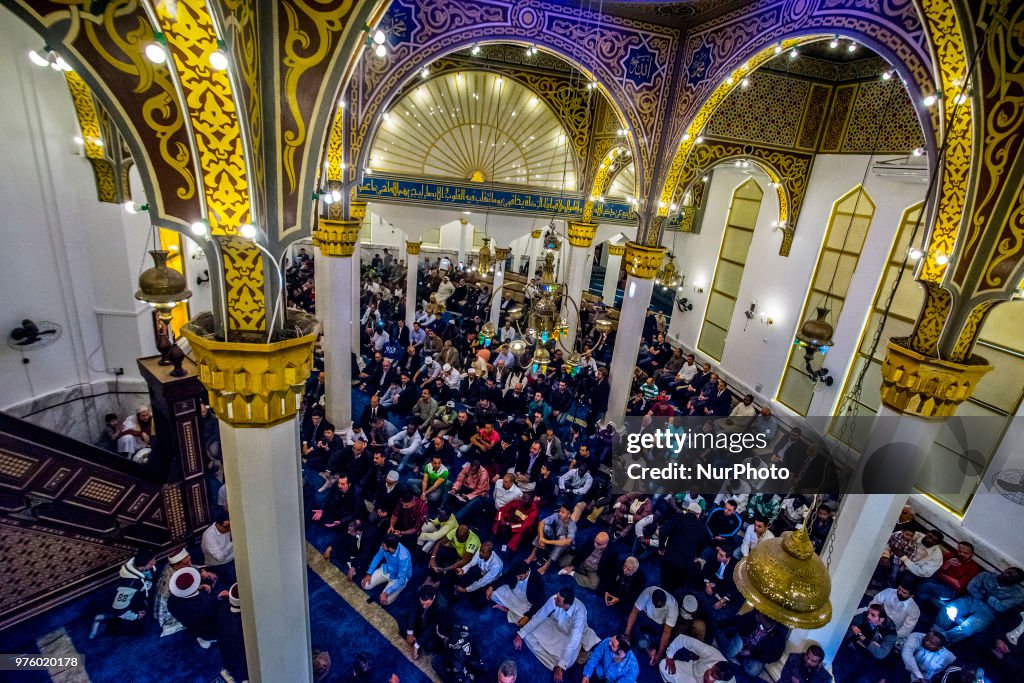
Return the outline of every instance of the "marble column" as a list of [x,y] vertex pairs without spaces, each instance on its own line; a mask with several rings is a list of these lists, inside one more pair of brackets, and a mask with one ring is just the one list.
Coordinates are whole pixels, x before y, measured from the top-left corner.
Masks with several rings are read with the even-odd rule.
[[500,309],[502,297],[502,291],[507,258],[510,252],[510,248],[495,248],[495,255],[490,312],[490,322],[494,325],[495,329],[500,329]]
[[323,270],[323,285],[327,306],[318,306],[318,312],[323,325],[324,340],[323,345],[326,378],[325,409],[326,416],[339,429],[347,428],[351,421],[351,400],[352,380],[351,357],[354,347],[351,331],[359,328],[357,301],[351,295],[353,279],[357,274],[357,263],[353,255],[360,225],[358,220],[338,220],[320,219],[313,236],[317,250],[318,268]]
[[527,281],[535,277],[536,271],[540,264],[542,230],[536,229],[530,233],[529,258],[529,270],[527,274]]
[[625,289],[609,372],[610,394],[606,420],[610,420],[621,426],[623,422],[626,404],[641,340],[641,334],[653,291],[655,276],[663,259],[665,248],[660,246],[655,247],[629,242],[625,246],[625,266],[627,274]]
[[350,218],[357,223],[353,251],[351,256],[352,262],[351,270],[352,284],[349,294],[351,301],[351,310],[353,314],[350,330],[352,348],[359,354],[361,337],[361,328],[359,321],[361,317],[360,300],[362,284],[361,277],[361,248],[358,235],[367,216],[367,202],[352,201],[350,205]]
[[621,268],[622,257],[625,252],[625,246],[608,243],[606,248],[608,252],[606,263],[606,269],[602,292],[602,298],[604,303],[609,306],[614,306],[618,279]]
[[829,541],[823,554],[829,565],[832,584],[832,619],[826,626],[810,631],[798,630],[791,633],[790,640],[797,643],[809,638],[816,641],[824,648],[827,662],[832,661],[866,590],[886,542],[926,462],[946,418],[955,413],[957,406],[969,397],[980,378],[992,368],[985,364],[968,365],[928,358],[890,342],[886,359],[882,366],[881,408],[872,423],[867,445],[860,455],[848,493],[844,497]]
[[[467,219],[463,217],[458,220],[460,225],[457,255],[457,263],[460,262],[466,265],[467,251],[467,244],[471,245],[473,228],[469,224]],[[452,264],[454,269],[457,264]],[[467,233],[469,234],[468,240]]]
[[405,321],[407,328],[411,329],[415,315],[417,303],[417,293],[419,258],[422,243],[418,242],[406,241],[406,304]]
[[[596,232],[597,224],[591,223],[568,221],[569,256],[568,274],[566,279],[567,293],[578,305],[582,305],[582,294],[587,286],[586,277],[588,270],[588,257],[592,249],[593,242]],[[574,349],[579,330],[579,311],[569,303],[566,310],[566,317],[568,325],[568,331],[564,341],[567,348]]]
[[208,337],[190,323],[185,329],[211,403],[220,420],[220,434],[235,561],[240,596],[243,631],[250,681],[311,680],[311,647],[297,415],[306,376],[310,373],[312,348],[316,337],[316,320],[310,316],[289,311],[287,329],[301,328],[303,336],[267,344],[224,343]]

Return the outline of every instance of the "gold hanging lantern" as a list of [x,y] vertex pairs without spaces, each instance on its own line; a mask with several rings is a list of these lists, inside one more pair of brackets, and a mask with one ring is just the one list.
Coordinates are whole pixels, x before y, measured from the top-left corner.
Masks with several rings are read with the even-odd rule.
[[828,623],[832,616],[830,575],[825,564],[816,554],[805,527],[795,531],[783,533],[781,537],[760,542],[735,568],[734,575],[736,586],[747,602],[758,611],[788,627],[810,629],[818,628]]
[[491,262],[490,237],[483,237],[482,240],[483,243],[479,251],[479,256],[478,271],[482,274],[486,272],[490,268]]
[[826,354],[834,343],[833,339],[834,329],[832,325],[827,319],[830,310],[823,305],[816,308],[817,317],[803,322],[796,335],[794,345],[805,348],[805,353],[808,358],[812,358],[816,350]]
[[666,287],[674,287],[679,284],[678,275],[678,271],[674,262],[674,255],[671,251],[666,254],[666,261],[656,274],[655,283]]
[[160,249],[149,250],[154,262],[154,266],[141,273],[138,280],[139,288],[135,294],[135,298],[148,304],[159,312],[160,317],[169,319],[171,310],[179,303],[186,301],[192,296],[192,292],[188,289],[184,276],[179,272],[167,266],[168,251]]

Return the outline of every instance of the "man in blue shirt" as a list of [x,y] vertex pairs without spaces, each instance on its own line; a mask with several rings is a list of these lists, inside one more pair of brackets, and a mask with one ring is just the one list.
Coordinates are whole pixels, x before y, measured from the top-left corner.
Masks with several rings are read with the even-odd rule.
[[602,640],[591,653],[584,668],[582,683],[636,683],[639,673],[639,666],[636,657],[632,651],[630,639],[625,635],[617,635]]
[[[406,547],[399,543],[398,537],[392,534],[387,534],[384,539],[380,548],[374,557],[361,584],[363,588],[368,590],[386,582],[387,584],[379,596],[380,603],[385,606],[392,604],[410,580],[412,571],[411,555]],[[366,602],[374,602],[375,596],[371,596]]]

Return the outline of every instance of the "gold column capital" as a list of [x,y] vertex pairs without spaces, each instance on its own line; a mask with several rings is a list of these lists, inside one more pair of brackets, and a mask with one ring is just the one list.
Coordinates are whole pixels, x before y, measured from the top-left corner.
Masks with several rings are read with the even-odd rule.
[[621,256],[625,254],[626,249],[625,245],[620,245],[608,244],[608,256]]
[[511,248],[509,247],[502,248],[497,246],[494,250],[495,258],[498,261],[504,262],[507,259],[511,252]]
[[888,351],[881,370],[882,375],[881,398],[883,404],[898,413],[929,419],[941,419],[954,415],[958,406],[970,397],[981,379],[994,368],[983,358],[974,355],[965,363],[943,360],[922,355],[908,348],[909,339],[892,339],[887,346]]
[[533,230],[532,230],[530,235],[532,239],[537,239],[541,238],[542,234],[542,230],[540,229],[535,229]]
[[235,427],[269,427],[294,418],[298,412],[306,380],[311,372],[312,351],[319,329],[317,320],[308,314],[290,312],[284,329],[301,329],[305,336],[269,343],[224,342],[213,338],[209,331],[213,322],[211,314],[202,314],[182,328],[182,332],[189,341],[198,367],[199,379],[208,391],[211,405],[220,419]]
[[354,249],[357,242],[361,224],[361,220],[335,220],[320,218],[316,228],[313,233],[313,242],[323,255],[334,257],[350,257],[354,253]]
[[596,235],[597,224],[586,222],[572,221],[568,221],[568,239],[571,246],[578,247],[587,248],[591,246]]
[[351,201],[350,204],[349,214],[351,219],[360,222],[366,217],[367,211],[367,202],[357,201]]
[[628,275],[641,279],[654,279],[662,263],[666,248],[661,246],[651,246],[629,241],[625,246],[624,267]]
[[406,241],[406,253],[410,255],[417,255],[421,253],[422,242]]

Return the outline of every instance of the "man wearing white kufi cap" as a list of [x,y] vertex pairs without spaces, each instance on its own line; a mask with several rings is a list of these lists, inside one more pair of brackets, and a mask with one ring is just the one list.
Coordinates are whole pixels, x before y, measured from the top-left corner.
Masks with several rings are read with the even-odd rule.
[[170,595],[167,605],[170,612],[179,622],[195,636],[200,646],[205,649],[210,647],[211,643],[216,640],[216,619],[219,607],[218,600],[213,594],[209,585],[203,584],[199,570],[192,567],[185,567],[175,571],[170,580]]
[[239,586],[235,582],[227,593],[228,603],[227,609],[222,605],[217,615],[216,627],[217,641],[217,646],[220,653],[223,667],[222,676],[226,672],[236,681],[240,683],[249,679],[247,667],[242,626]]

